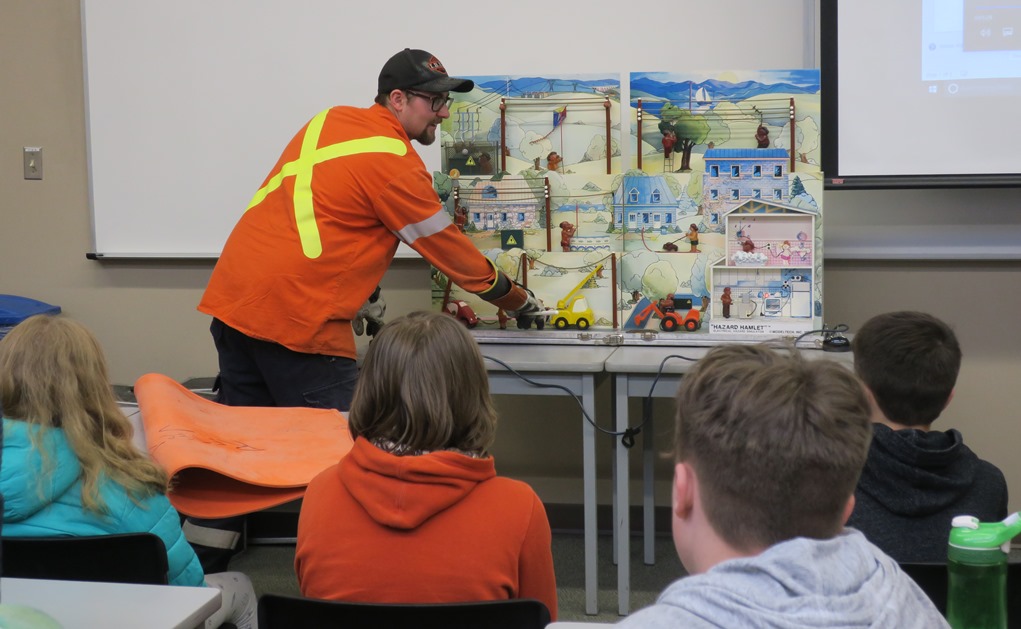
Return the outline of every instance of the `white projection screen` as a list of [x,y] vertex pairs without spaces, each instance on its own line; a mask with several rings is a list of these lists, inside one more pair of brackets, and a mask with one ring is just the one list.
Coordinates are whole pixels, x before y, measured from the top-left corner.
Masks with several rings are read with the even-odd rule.
[[823,165],[829,187],[950,187],[1011,186],[1021,184],[1021,153],[1016,146],[1021,137],[1021,3],[971,0],[916,0],[904,3],[885,0],[827,0],[820,3],[823,118]]

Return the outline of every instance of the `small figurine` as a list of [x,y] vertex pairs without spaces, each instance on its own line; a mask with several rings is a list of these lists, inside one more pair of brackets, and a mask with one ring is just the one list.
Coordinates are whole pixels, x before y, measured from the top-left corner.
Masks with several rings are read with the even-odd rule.
[[454,214],[454,223],[461,233],[465,233],[468,216],[468,209],[458,204],[455,205]]
[[576,226],[566,220],[558,224],[561,229],[561,244],[563,252],[567,252],[571,251],[570,244],[576,232]]
[[725,287],[720,299],[722,306],[722,316],[725,318],[730,318],[730,311],[733,300],[730,287]]
[[668,294],[666,297],[658,301],[658,305],[660,309],[663,313],[670,313],[675,311],[675,305],[674,294]]
[[548,170],[554,171],[558,171],[562,161],[562,159],[555,150],[547,155],[547,166]]
[[774,253],[774,257],[779,257],[783,266],[789,266],[792,256],[792,251],[790,242],[786,240],[781,244],[779,252]]
[[764,125],[760,124],[757,130],[755,135],[755,139],[757,142],[757,148],[768,148],[770,144],[769,138],[769,134],[768,130]]
[[689,227],[689,230],[684,237],[689,241],[690,245],[689,252],[701,252],[697,247],[699,243],[699,231],[696,224],[692,223]]
[[481,152],[478,159],[478,163],[480,170],[483,175],[492,175],[494,171],[493,163],[490,154],[487,152]]
[[675,131],[671,129],[663,132],[662,144],[664,151],[664,160],[670,159],[675,143],[676,145],[677,137]]
[[497,317],[500,330],[507,330],[507,323],[509,319],[504,310],[502,308],[497,310]]

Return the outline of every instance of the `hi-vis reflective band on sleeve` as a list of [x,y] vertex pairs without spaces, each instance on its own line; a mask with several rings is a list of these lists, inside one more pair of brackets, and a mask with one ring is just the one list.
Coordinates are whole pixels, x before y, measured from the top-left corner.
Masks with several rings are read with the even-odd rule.
[[297,228],[304,255],[311,259],[318,258],[322,252],[322,245],[315,218],[311,185],[314,166],[322,162],[337,158],[366,153],[388,153],[400,156],[407,154],[407,145],[399,139],[382,136],[376,136],[346,141],[317,148],[320,135],[329,109],[315,116],[306,128],[299,157],[283,165],[280,171],[258,190],[246,211],[262,202],[266,196],[278,188],[286,177],[295,176],[293,203]]
[[407,244],[411,244],[419,238],[427,237],[439,232],[451,225],[450,216],[441,208],[434,215],[420,222],[408,225],[400,230],[394,232],[397,237]]

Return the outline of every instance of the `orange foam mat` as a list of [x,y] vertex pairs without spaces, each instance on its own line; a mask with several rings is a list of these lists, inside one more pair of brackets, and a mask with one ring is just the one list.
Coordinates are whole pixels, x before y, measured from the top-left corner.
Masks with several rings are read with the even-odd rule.
[[138,402],[150,455],[166,469],[174,481],[169,499],[178,511],[189,516],[204,518],[230,517],[269,508],[301,497],[307,485],[316,474],[339,461],[353,446],[345,415],[335,410],[281,407],[232,407],[215,403],[192,392],[164,374],[145,374],[136,381],[134,392]]

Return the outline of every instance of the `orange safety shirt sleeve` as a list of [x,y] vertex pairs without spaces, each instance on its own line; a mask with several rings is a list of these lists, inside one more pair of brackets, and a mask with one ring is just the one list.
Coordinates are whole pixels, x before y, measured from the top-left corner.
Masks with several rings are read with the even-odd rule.
[[[506,276],[500,272],[489,258],[485,257],[451,220],[450,216],[439,203],[427,173],[410,171],[387,186],[376,202],[376,212],[381,221],[391,229],[399,239],[411,247],[463,289],[479,295],[488,300],[496,300],[505,296],[515,288]],[[510,308],[519,307],[526,299],[522,291],[520,298]],[[422,211],[423,207],[431,209],[432,213]]]

